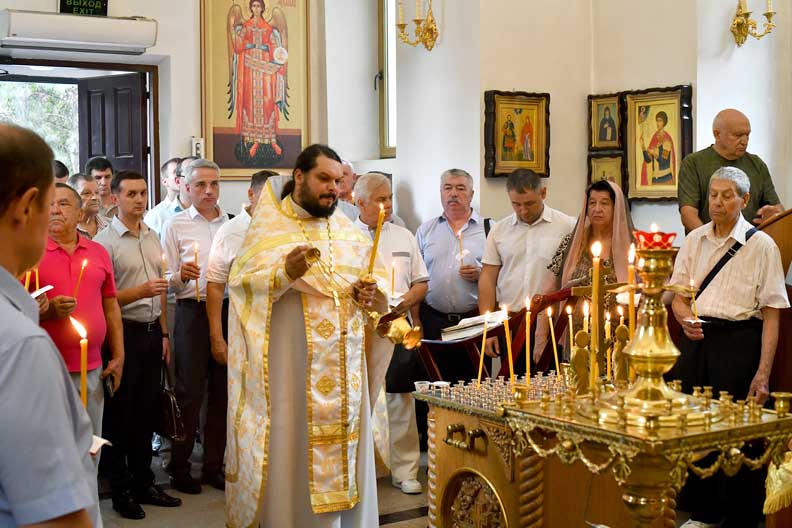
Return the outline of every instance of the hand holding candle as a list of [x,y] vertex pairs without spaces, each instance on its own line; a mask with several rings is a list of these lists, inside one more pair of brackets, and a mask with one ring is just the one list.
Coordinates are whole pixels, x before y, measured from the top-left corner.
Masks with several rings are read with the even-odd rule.
[[691,306],[693,317],[697,320],[699,319],[696,302],[696,297],[695,299],[696,292],[695,283],[693,279],[690,280],[691,302]]
[[87,259],[84,259],[82,263],[79,275],[74,290],[73,296],[76,300],[78,293],[79,289],[83,275],[85,269],[87,265]]
[[87,407],[87,346],[88,348],[87,333],[85,327],[72,317],[70,317],[71,323],[80,337],[80,393],[81,401],[84,407]]

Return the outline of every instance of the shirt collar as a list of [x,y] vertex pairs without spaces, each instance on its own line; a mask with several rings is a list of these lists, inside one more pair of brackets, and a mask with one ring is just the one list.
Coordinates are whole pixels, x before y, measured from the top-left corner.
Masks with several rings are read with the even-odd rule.
[[[77,234],[78,240],[75,248],[88,248],[88,239],[80,234],[78,230]],[[61,248],[60,244],[57,243],[52,237],[48,236],[46,250],[51,251]]]
[[20,311],[29,319],[38,325],[39,319],[38,306],[36,302],[24,288],[20,282],[4,268],[0,266],[0,291],[16,309]]
[[[187,209],[189,215],[192,220],[195,220],[196,217],[200,217],[206,219],[197,210],[194,205],[191,205],[189,209]],[[219,214],[219,216],[213,220],[207,222],[214,222],[226,216],[226,214],[218,207],[220,206],[215,206],[215,207]]]
[[[740,214],[736,223],[725,240],[732,239],[745,246],[746,240],[746,234],[753,226]],[[717,239],[715,235],[715,223],[710,221],[710,226],[706,235],[714,244]]]
[[512,213],[511,222],[512,226],[516,226],[519,222],[519,224],[534,226],[542,222],[552,223],[552,215],[549,208],[546,204],[544,204],[542,213],[539,218],[532,223],[528,224],[519,219],[516,213]]
[[[115,231],[120,237],[122,237],[131,230],[120,220],[118,216],[114,216],[110,224]],[[141,238],[147,235],[150,229],[141,219],[140,226],[140,236]]]
[[[468,225],[471,221],[478,224],[481,223],[481,217],[475,209],[471,209],[471,214],[468,220]],[[440,221],[445,222],[449,222],[444,211],[439,217]]]

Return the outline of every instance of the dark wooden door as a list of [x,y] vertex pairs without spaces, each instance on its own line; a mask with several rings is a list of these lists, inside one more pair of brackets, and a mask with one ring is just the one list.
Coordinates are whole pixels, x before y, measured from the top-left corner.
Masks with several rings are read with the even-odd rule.
[[101,156],[108,158],[115,170],[135,170],[148,179],[148,156],[149,150],[147,129],[146,78],[144,72],[125,75],[117,75],[78,80],[80,155],[81,171],[90,157]]

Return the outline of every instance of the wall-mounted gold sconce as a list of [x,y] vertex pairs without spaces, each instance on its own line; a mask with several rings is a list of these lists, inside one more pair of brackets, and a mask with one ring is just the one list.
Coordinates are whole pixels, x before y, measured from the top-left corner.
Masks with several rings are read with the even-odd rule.
[[746,4],[746,0],[738,0],[737,12],[731,25],[731,31],[734,36],[737,45],[742,46],[746,41],[749,36],[759,39],[772,32],[776,25],[772,23],[772,19],[775,14],[773,10],[772,0],[767,0],[765,16],[764,30],[761,34],[757,32],[757,22],[751,18],[751,11],[749,11]]

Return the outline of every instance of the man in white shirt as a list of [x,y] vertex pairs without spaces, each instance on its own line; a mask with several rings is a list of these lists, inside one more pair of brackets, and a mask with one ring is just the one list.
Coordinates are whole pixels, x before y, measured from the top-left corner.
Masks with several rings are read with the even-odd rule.
[[[414,389],[414,381],[426,378],[416,350],[408,350],[397,344],[386,375],[386,397],[388,413],[390,453],[390,466],[393,485],[405,493],[414,494],[421,493],[422,487],[417,478],[420,454],[414,402],[411,393]],[[382,227],[379,243],[378,253],[390,270],[390,283],[382,289],[388,293],[395,311],[403,314],[414,313],[413,320],[417,320],[418,308],[428,289],[428,273],[415,238],[407,229],[386,221]],[[373,236],[378,221],[380,206],[384,208],[386,220],[391,217],[393,196],[389,179],[382,174],[370,173],[360,177],[355,185],[355,195],[360,214],[355,224],[367,235]]]
[[[575,219],[546,205],[547,188],[545,180],[534,172],[526,169],[517,169],[508,176],[506,190],[514,212],[493,225],[486,241],[482,262],[483,266],[478,283],[478,305],[480,313],[497,310],[505,304],[512,311],[519,311],[534,294],[541,292],[543,281],[550,272],[547,268],[561,239],[574,229]],[[484,351],[493,358],[499,356],[501,347],[497,338],[490,338]],[[525,363],[521,361],[514,366],[517,372],[524,373]]]
[[162,164],[160,171],[162,184],[167,194],[157,205],[146,213],[144,221],[148,227],[161,235],[165,224],[169,219],[190,206],[189,196],[184,189],[182,173],[187,164],[197,158],[192,157],[183,159],[174,157]]
[[249,205],[242,209],[239,215],[230,220],[219,229],[212,244],[206,276],[207,282],[207,290],[206,307],[209,324],[212,357],[221,365],[227,365],[227,343],[228,301],[226,286],[232,265],[239,252],[260,195],[268,178],[277,175],[275,171],[263,170],[254,174],[251,178],[248,194]]
[[[690,296],[676,294],[671,307],[683,330],[680,345],[681,355],[670,376],[682,380],[684,392],[690,393],[693,386],[712,386],[714,394],[726,389],[737,401],[753,397],[762,405],[767,398],[769,378],[777,345],[780,316],[779,310],[789,307],[779,249],[770,236],[754,229],[741,213],[749,201],[750,179],[740,168],[725,166],[715,171],[709,182],[708,207],[712,221],[688,233],[676,259],[671,285],[696,288],[696,315],[692,310]],[[736,476],[724,481],[721,473],[707,480],[690,479],[685,491],[691,496],[693,526],[716,526],[725,517],[723,526],[756,527],[761,512],[764,471],[748,471],[744,468]],[[726,253],[733,253],[732,258],[713,276],[711,272]]]
[[199,414],[204,395],[208,391],[206,421],[202,437],[204,450],[203,481],[224,490],[225,480],[222,469],[226,438],[227,379],[226,367],[211,358],[206,302],[206,266],[213,240],[221,226],[229,219],[218,206],[220,169],[215,163],[204,159],[196,159],[184,169],[185,186],[192,203],[191,207],[175,216],[165,225],[162,238],[169,269],[167,275],[170,290],[176,293],[177,302],[174,336],[176,367],[176,391],[184,420],[185,441],[174,442],[171,460],[168,466],[174,488],[185,493],[199,494],[202,486],[190,476],[190,461]]

